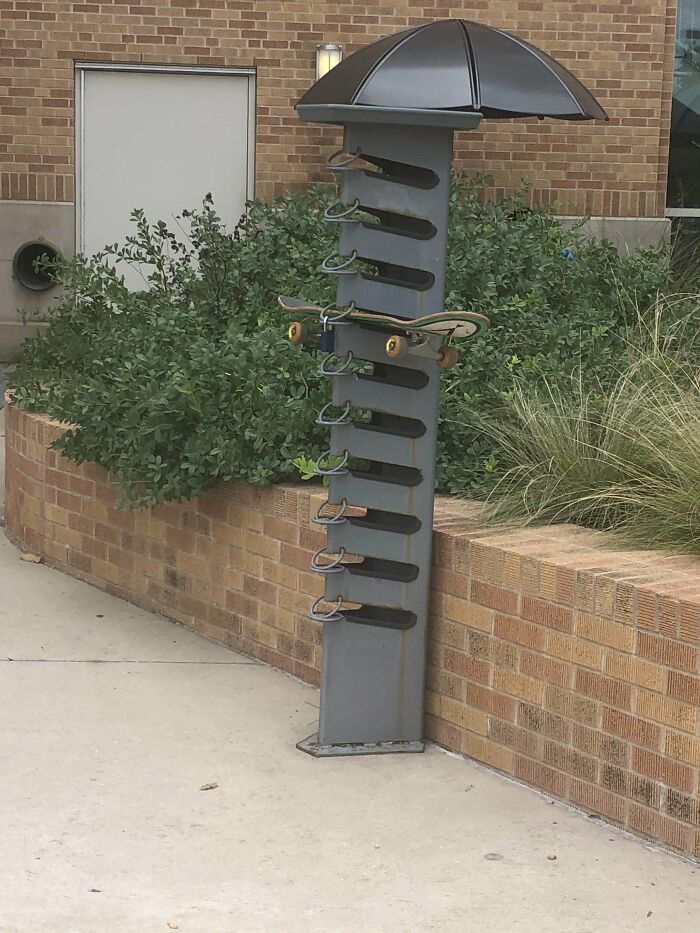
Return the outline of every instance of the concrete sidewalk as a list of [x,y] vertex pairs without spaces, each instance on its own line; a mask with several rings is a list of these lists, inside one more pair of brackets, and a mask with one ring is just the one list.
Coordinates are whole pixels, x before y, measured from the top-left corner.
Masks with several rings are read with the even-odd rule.
[[[423,755],[317,761],[295,750],[294,742],[312,732],[317,714],[317,691],[44,566],[21,562],[17,551],[0,534],[0,930],[4,933],[91,933],[179,929],[188,933],[459,931],[463,933],[587,933],[654,931],[685,933],[696,929],[700,912],[700,873],[697,868],[476,766],[432,748]],[[203,792],[200,785],[213,782],[219,787]]]

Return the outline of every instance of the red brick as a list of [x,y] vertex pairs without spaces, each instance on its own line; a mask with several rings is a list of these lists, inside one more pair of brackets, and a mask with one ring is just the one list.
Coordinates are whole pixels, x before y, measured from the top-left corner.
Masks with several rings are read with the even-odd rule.
[[640,631],[638,635],[637,650],[640,656],[667,666],[693,672],[698,670],[698,649],[691,646],[664,636],[659,637],[645,632]]
[[527,783],[543,789],[559,797],[565,797],[567,788],[568,776],[559,771],[550,768],[539,762],[517,755],[514,761],[514,776]]
[[428,663],[427,668],[427,681],[431,688],[439,693],[454,699],[464,701],[466,689],[466,681],[461,677],[453,673],[435,667]]
[[572,725],[564,718],[548,711],[530,704],[521,702],[518,706],[517,722],[521,726],[534,732],[539,733],[563,742],[568,741]]
[[425,728],[426,736],[438,744],[454,751],[461,751],[462,745],[462,730],[458,727],[434,716],[430,715],[425,715]]
[[584,755],[572,748],[546,739],[543,744],[542,757],[543,762],[559,770],[565,771],[585,780],[595,781],[598,773],[598,763],[594,758]]
[[624,822],[625,800],[618,795],[602,788],[576,779],[572,779],[568,796],[571,801],[594,813],[600,813],[617,822]]
[[657,812],[646,807],[631,804],[629,809],[628,822],[631,828],[653,838],[658,839],[676,848],[690,851],[691,830],[688,826],[663,816]]
[[679,635],[681,639],[691,642],[695,646],[700,638],[700,605],[681,600],[680,605]]
[[687,792],[692,792],[694,779],[692,769],[683,764],[651,751],[635,747],[632,751],[632,769],[652,779]]
[[522,606],[522,617],[545,627],[554,629],[561,632],[571,633],[573,629],[573,611],[567,608],[549,603],[545,601],[528,596],[524,596]]
[[628,739],[635,744],[644,746],[651,749],[658,749],[660,744],[660,735],[661,731],[659,726],[618,710],[609,708],[604,708],[603,713],[602,729],[623,738]]
[[488,685],[490,673],[490,668],[489,664],[478,660],[462,652],[447,648],[444,654],[444,665],[445,669],[469,680]]
[[545,693],[544,705],[549,709],[567,718],[595,728],[600,722],[600,706],[589,697],[581,696],[574,692],[551,685],[546,688]]
[[575,689],[587,696],[601,701],[617,708],[630,709],[631,703],[631,687],[627,685],[592,671],[578,669],[576,673]]
[[685,703],[700,706],[700,677],[692,677],[672,670],[669,675],[668,686],[668,695]]
[[516,704],[513,698],[504,694],[486,688],[476,683],[467,683],[466,687],[465,702],[469,705],[505,720],[514,721]]
[[665,810],[670,817],[696,826],[700,826],[700,800],[690,797],[670,788],[667,792],[665,804]]
[[518,649],[514,645],[483,633],[470,631],[468,635],[467,645],[469,654],[477,659],[504,667],[513,669],[517,666],[518,658]]
[[540,651],[544,650],[545,645],[546,631],[542,628],[512,616],[496,614],[494,624],[494,634],[499,638]]
[[523,650],[520,653],[520,663],[519,668],[521,672],[535,678],[556,684],[561,687],[569,688],[572,684],[574,668],[570,664],[536,653]]
[[537,735],[525,729],[519,728],[512,723],[492,718],[489,723],[488,732],[489,738],[498,743],[530,757],[539,757],[540,740]]
[[273,606],[277,604],[277,588],[274,584],[245,575],[243,576],[243,590],[246,594],[263,602]]
[[519,598],[516,592],[484,582],[472,580],[470,592],[471,599],[475,602],[504,613],[517,614]]
[[579,723],[574,723],[572,729],[572,744],[592,756],[598,757],[619,767],[626,768],[630,766],[630,746],[618,738],[592,729]]

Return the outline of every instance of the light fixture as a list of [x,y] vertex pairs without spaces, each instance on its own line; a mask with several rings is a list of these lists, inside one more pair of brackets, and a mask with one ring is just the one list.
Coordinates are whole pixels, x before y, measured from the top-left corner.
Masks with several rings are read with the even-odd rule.
[[323,43],[316,46],[316,79],[318,80],[326,74],[342,61],[343,55],[343,46],[335,43]]

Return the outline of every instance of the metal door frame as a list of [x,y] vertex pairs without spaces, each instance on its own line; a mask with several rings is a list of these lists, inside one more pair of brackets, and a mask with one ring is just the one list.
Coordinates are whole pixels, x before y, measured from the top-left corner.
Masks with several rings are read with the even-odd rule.
[[246,197],[251,200],[255,195],[256,106],[256,69],[252,67],[207,66],[168,64],[148,64],[132,62],[75,61],[75,247],[76,253],[83,253],[83,232],[85,225],[85,210],[83,169],[85,162],[85,137],[84,116],[85,74],[90,71],[143,72],[170,74],[180,74],[242,76],[247,78],[247,109],[248,155],[246,169]]

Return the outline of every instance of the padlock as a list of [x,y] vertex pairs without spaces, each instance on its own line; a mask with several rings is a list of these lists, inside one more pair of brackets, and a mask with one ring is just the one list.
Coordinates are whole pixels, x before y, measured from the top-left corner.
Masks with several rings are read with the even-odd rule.
[[334,350],[335,341],[334,336],[334,330],[329,328],[330,329],[323,329],[320,334],[320,350],[327,353],[332,353]]

